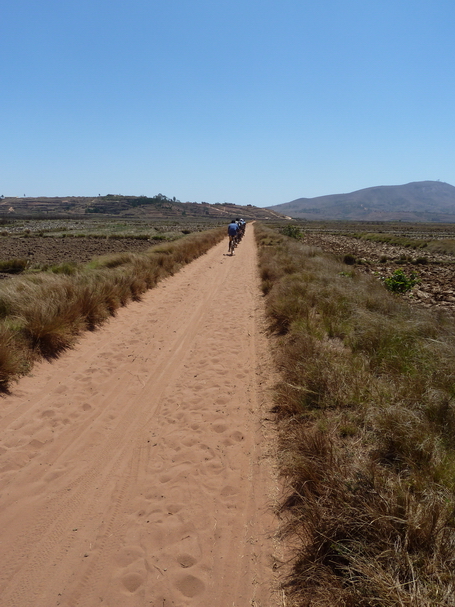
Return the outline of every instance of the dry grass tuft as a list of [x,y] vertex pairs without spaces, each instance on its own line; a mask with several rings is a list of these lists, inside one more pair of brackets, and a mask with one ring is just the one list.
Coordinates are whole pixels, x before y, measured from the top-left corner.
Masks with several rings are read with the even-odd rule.
[[376,607],[455,605],[455,323],[448,317],[411,309],[396,295],[389,294],[377,280],[355,273],[328,255],[258,225],[260,269],[271,329],[277,337],[277,360],[283,377],[276,389],[275,411],[280,431],[281,470],[288,490],[280,510],[284,534],[296,547],[293,564],[285,588],[293,605],[323,606],[344,605]]
[[21,371],[25,370],[25,364],[20,364],[26,361],[22,361],[19,353],[15,347],[14,332],[4,326],[0,326],[0,391],[7,391],[10,379],[13,376],[17,376]]

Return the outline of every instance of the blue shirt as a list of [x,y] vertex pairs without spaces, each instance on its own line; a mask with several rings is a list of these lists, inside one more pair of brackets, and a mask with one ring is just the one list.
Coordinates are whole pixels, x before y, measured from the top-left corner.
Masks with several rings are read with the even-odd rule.
[[236,234],[238,230],[238,224],[234,222],[234,223],[229,224],[228,229],[228,234],[231,236],[237,235]]

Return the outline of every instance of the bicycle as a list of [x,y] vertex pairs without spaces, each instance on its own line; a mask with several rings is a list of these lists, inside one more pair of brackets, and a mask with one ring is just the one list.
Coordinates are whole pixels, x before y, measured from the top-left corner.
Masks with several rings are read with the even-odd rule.
[[228,252],[232,255],[230,256],[234,255],[234,251],[238,243],[237,242],[237,235],[233,236],[230,236],[229,245],[229,247]]

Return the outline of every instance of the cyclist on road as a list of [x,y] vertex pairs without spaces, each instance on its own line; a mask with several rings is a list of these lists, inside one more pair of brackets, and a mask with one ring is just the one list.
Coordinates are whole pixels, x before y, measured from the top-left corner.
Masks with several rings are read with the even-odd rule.
[[235,243],[236,238],[238,233],[239,227],[238,223],[234,220],[233,219],[229,225],[228,224],[229,245],[228,252],[230,252],[232,256],[233,254]]
[[241,218],[236,220],[239,226],[239,236],[240,240],[243,238],[245,231],[246,222]]

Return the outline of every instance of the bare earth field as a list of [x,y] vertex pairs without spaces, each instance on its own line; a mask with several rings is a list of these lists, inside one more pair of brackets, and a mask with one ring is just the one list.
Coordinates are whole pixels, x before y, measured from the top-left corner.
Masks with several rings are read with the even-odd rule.
[[130,238],[115,239],[107,238],[88,238],[84,237],[78,238],[45,237],[45,238],[33,236],[22,238],[4,236],[0,238],[0,260],[19,259],[27,259],[32,265],[36,263],[53,265],[64,261],[69,262],[84,263],[90,261],[93,257],[111,253],[116,253],[129,251],[134,252],[145,251],[155,244],[153,241]]
[[266,419],[270,407],[269,388],[274,377],[263,329],[262,303],[258,286],[255,248],[251,226],[234,257],[225,256],[225,241],[126,308],[101,329],[85,335],[76,347],[52,363],[42,362],[0,402],[0,486],[2,506],[0,513],[0,604],[4,607],[93,607],[98,604],[110,607],[266,607],[279,604],[274,576],[274,519],[270,511],[278,495],[273,466],[273,435]]
[[[311,246],[316,246],[340,256],[349,254],[368,262],[368,264],[356,264],[357,270],[375,274],[385,277],[389,276],[398,268],[403,268],[407,275],[414,271],[419,276],[420,284],[407,296],[410,302],[427,307],[438,307],[446,309],[452,313],[455,313],[455,260],[453,256],[428,253],[425,249],[417,250],[376,242],[367,241],[343,235],[305,233],[304,242]],[[427,259],[427,265],[416,265],[410,262],[408,258],[416,259],[424,255]],[[384,264],[380,262],[381,257],[388,257]]]

